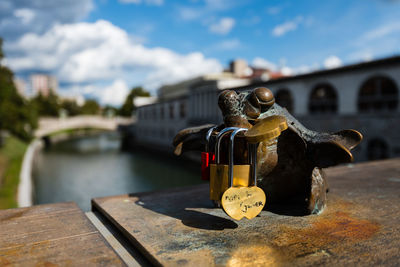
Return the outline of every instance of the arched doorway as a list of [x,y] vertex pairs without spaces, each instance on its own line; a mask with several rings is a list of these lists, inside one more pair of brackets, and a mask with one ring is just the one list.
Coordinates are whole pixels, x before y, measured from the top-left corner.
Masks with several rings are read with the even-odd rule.
[[379,138],[374,138],[368,142],[367,149],[367,154],[368,160],[373,160],[384,159],[389,157],[389,148],[386,142],[383,140]]
[[337,94],[335,88],[329,84],[326,83],[315,86],[310,95],[308,108],[310,113],[336,113],[338,108],[337,98]]
[[287,109],[289,113],[293,113],[293,100],[292,95],[288,89],[279,89],[276,94],[275,99],[276,103],[283,107]]
[[358,110],[361,112],[391,111],[397,109],[398,105],[398,90],[396,85],[394,81],[387,77],[381,76],[376,76],[369,79],[363,83],[359,91],[358,98]]

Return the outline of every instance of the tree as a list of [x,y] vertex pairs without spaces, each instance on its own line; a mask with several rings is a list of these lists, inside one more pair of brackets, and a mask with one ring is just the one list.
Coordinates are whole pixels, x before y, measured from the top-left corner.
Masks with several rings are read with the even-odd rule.
[[61,107],[59,103],[60,102],[58,96],[55,94],[50,90],[50,92],[48,96],[43,96],[40,92],[32,101],[36,108],[40,116],[50,116],[55,117],[59,116],[59,112]]
[[89,100],[86,100],[84,105],[82,106],[81,111],[82,109],[82,114],[92,115],[96,115],[100,113],[100,106],[96,100],[92,99],[87,99]]
[[108,105],[107,105],[103,108],[102,113],[102,115],[106,117],[112,117],[116,115],[117,113],[118,115],[118,109],[112,106]]
[[136,87],[134,88],[133,88],[126,98],[125,102],[124,103],[121,107],[119,111],[119,115],[124,116],[132,116],[133,111],[137,109],[136,108],[134,105],[133,101],[135,97],[149,97],[150,95],[150,93],[142,88],[143,87]]
[[[19,95],[15,87],[13,80],[13,74],[11,70],[4,66],[0,65],[0,130],[6,130],[18,137],[25,140],[30,140],[33,135],[33,131],[37,126],[37,113],[32,104]],[[0,61],[2,60],[4,55],[2,49],[2,40],[0,37]]]
[[61,108],[62,108],[68,112],[66,113],[70,116],[74,116],[78,115],[82,112],[81,109],[75,100],[72,100],[66,99],[61,102]]

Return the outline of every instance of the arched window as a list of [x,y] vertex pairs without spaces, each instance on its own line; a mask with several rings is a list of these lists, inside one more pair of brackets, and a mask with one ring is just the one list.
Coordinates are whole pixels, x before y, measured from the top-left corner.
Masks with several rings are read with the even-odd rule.
[[364,82],[361,87],[359,92],[358,99],[358,111],[362,112],[387,111],[396,110],[398,105],[398,90],[395,83],[390,79],[386,77],[379,76],[377,77],[373,77]]
[[291,94],[289,90],[287,89],[279,89],[277,92],[275,97],[276,103],[283,107],[285,107],[291,114],[293,111],[293,99]]
[[338,108],[337,99],[337,94],[335,90],[331,85],[327,84],[319,84],[312,90],[309,101],[309,112],[312,113],[336,113]]
[[368,142],[367,151],[367,155],[369,160],[375,160],[388,158],[389,154],[389,148],[387,144],[384,140],[378,138],[374,138],[376,139],[373,139]]

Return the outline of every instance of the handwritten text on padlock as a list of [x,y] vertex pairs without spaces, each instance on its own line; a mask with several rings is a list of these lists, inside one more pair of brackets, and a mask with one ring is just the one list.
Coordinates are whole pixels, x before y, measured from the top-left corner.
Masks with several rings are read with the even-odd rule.
[[232,187],[225,191],[222,197],[222,205],[226,213],[231,217],[237,220],[239,220],[245,217],[251,219],[257,216],[262,210],[265,204],[266,199],[265,194],[262,189],[255,186],[250,187]]

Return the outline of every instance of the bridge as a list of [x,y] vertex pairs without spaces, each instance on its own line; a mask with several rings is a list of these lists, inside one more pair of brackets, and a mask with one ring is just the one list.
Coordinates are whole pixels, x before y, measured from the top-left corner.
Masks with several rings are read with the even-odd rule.
[[35,132],[35,137],[38,138],[44,137],[56,132],[59,132],[64,130],[77,129],[91,128],[107,130],[116,130],[120,126],[132,124],[135,120],[131,118],[126,118],[118,117],[108,118],[100,116],[84,115],[72,117],[62,118],[40,118],[38,128]]

